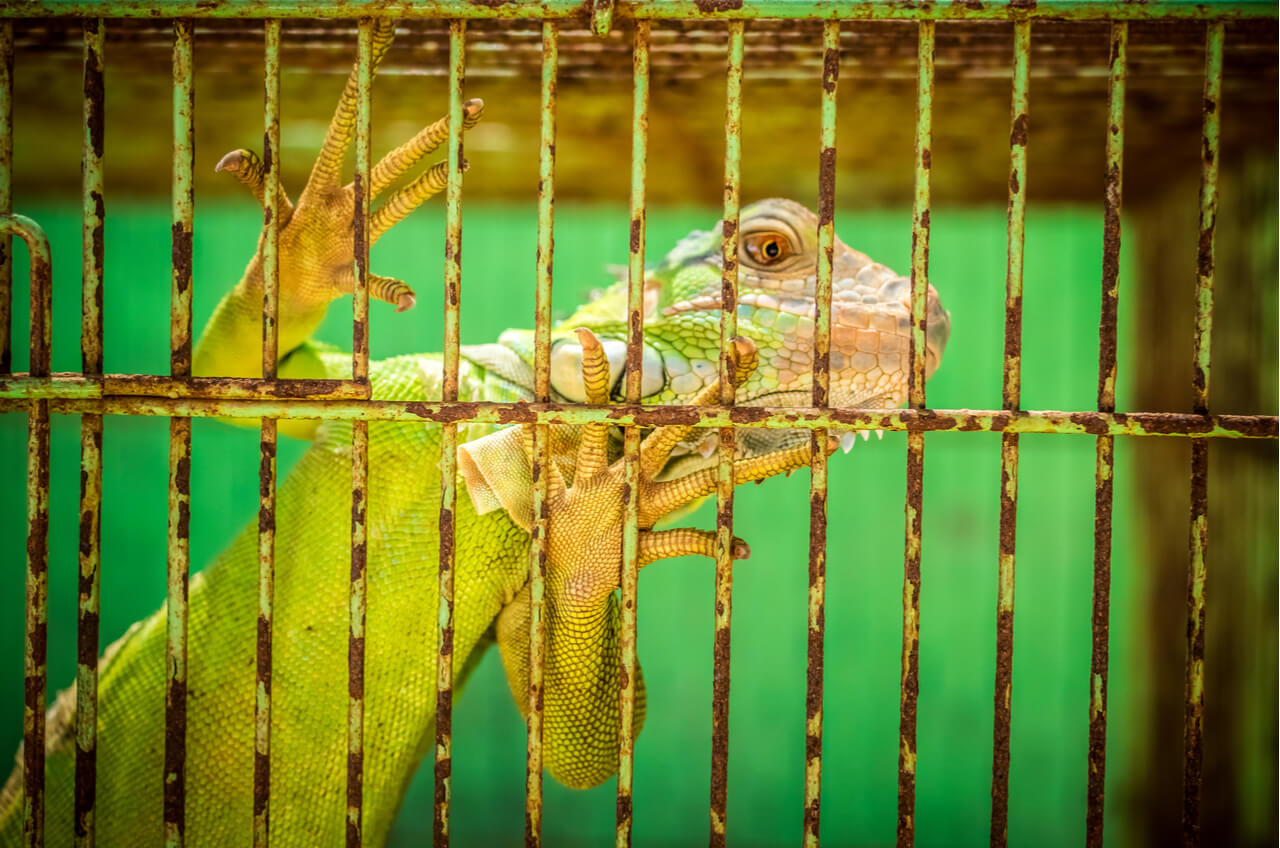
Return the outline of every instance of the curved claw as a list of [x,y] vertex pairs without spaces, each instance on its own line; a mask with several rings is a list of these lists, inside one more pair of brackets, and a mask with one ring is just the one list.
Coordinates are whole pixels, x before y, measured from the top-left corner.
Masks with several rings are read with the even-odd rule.
[[[248,188],[260,205],[265,206],[265,164],[255,151],[247,149],[237,149],[228,153],[221,158],[215,167],[215,172],[228,172],[233,174],[239,182]],[[281,227],[292,217],[293,206],[283,187],[278,186],[277,205],[279,211]]]
[[414,306],[416,302],[416,296],[412,288],[401,280],[370,273],[368,281],[370,296],[381,301],[394,305],[397,313],[406,311]]
[[[421,157],[436,150],[448,138],[448,117],[444,116],[425,127],[411,139],[388,153],[373,167],[370,178],[371,196],[375,197],[413,166]],[[473,98],[463,103],[463,131],[471,129],[480,121],[484,106],[483,99]]]
[[[641,531],[639,538],[638,563],[642,567],[658,560],[691,555],[716,558],[716,532],[690,528],[675,528],[666,530],[652,531]],[[730,555],[735,560],[748,559],[751,555],[750,546],[743,540],[735,536],[732,540]]]

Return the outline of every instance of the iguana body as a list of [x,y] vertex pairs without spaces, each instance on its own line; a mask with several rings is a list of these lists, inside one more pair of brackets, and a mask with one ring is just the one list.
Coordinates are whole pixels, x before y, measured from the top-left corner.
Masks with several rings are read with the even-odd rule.
[[[347,616],[351,487],[349,423],[281,422],[281,431],[314,440],[278,491],[273,660],[271,839],[278,846],[338,845],[345,829]],[[364,821],[366,844],[381,844],[434,731],[440,432],[437,425],[372,423],[369,428],[368,563]],[[547,768],[571,786],[594,786],[617,771],[617,574],[622,507],[604,429],[556,427],[557,473],[553,491],[544,738]],[[257,592],[256,524],[190,584],[186,833],[189,845],[246,844],[251,833]],[[528,514],[529,471],[519,432],[463,424],[464,456],[456,523],[455,673],[463,675],[495,638],[521,709],[527,659]],[[108,650],[101,666],[96,820],[99,845],[154,845],[162,840],[165,616],[163,610],[135,626]],[[738,390],[738,403],[808,404],[816,244],[815,216],[790,201],[767,201],[744,210],[741,223],[739,331],[758,349],[758,365]],[[350,192],[336,180],[349,129],[350,83],[311,179],[281,232],[281,377],[348,377],[350,356],[306,342],[330,302],[351,285]],[[646,279],[645,401],[698,403],[715,393],[719,333],[720,229],[685,238]],[[897,405],[905,395],[909,314],[904,279],[836,242],[832,405]],[[646,476],[641,495],[641,561],[712,550],[704,531],[647,532],[659,517],[710,492],[695,434],[672,427],[656,431],[645,443]],[[618,386],[617,352],[625,337],[623,287],[616,286],[562,325],[552,349],[553,388],[561,398],[604,402]],[[259,375],[261,268],[256,256],[240,284],[219,306],[202,337],[194,365],[198,374]],[[532,397],[532,334],[512,331],[499,344],[463,349],[459,400],[524,400]],[[74,697],[69,689],[50,710],[47,771],[47,845],[70,845],[74,757]],[[374,399],[439,399],[441,357],[415,354],[371,364]],[[807,463],[807,441],[785,431],[757,431],[739,440],[739,483]],[[0,795],[0,845],[17,844],[21,831],[20,775],[16,773]],[[947,335],[946,315],[932,296],[929,365],[935,368]],[[407,309],[413,296],[404,284],[379,278],[379,295]],[[422,153],[423,132],[383,173],[404,170]],[[222,163],[260,192],[248,154]],[[375,59],[385,52],[390,30],[375,35]],[[393,197],[411,208],[427,194]],[[643,720],[643,686],[638,684],[637,725]],[[572,336],[573,327],[589,327],[596,335]],[[672,446],[680,461],[664,463]]]

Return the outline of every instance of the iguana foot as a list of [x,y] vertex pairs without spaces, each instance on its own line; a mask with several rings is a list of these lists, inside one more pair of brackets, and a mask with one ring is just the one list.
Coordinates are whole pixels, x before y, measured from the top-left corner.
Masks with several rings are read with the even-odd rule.
[[[322,149],[295,206],[281,185],[278,192],[280,269],[283,309],[304,315],[324,308],[333,300],[354,290],[355,260],[352,226],[356,199],[354,182],[340,185],[345,156],[355,135],[358,92],[357,73],[353,68],[328,128]],[[421,204],[447,187],[448,163],[442,160],[402,187],[370,214],[368,238],[370,246]],[[426,126],[412,138],[384,156],[371,170],[369,177],[370,202],[449,138],[447,115]],[[265,206],[265,168],[262,159],[252,150],[238,149],[221,158],[215,170],[228,172],[249,189],[257,201]],[[412,307],[417,299],[411,287],[399,279],[369,274],[369,296],[393,305],[399,313]],[[372,65],[374,72],[385,56],[394,36],[394,22],[380,20],[374,24]],[[483,102],[474,98],[464,104],[463,130],[473,128],[482,116]],[[255,271],[262,274],[260,260]]]

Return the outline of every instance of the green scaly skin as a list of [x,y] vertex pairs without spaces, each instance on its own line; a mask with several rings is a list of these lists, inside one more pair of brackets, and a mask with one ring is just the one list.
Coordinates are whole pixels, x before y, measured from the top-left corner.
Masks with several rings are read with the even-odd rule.
[[[345,830],[347,623],[350,504],[350,423],[280,422],[282,431],[314,442],[278,490],[273,658],[271,839],[278,846],[339,844]],[[369,426],[368,573],[365,686],[364,832],[367,845],[383,844],[410,780],[434,736],[440,432],[437,425],[374,423]],[[618,580],[621,515],[619,465],[586,473],[587,443],[608,440],[603,429],[555,427],[553,481],[548,573],[544,747],[548,771],[567,786],[592,787],[617,772]],[[246,845],[252,831],[257,556],[255,523],[190,583],[186,833],[188,845]],[[492,642],[498,642],[516,703],[523,713],[527,675],[530,471],[520,431],[461,424],[464,459],[457,506],[454,669],[460,683]],[[740,356],[759,351],[738,392],[738,403],[768,405],[809,404],[816,239],[816,216],[792,201],[769,200],[744,209],[740,226]],[[101,846],[160,844],[162,840],[165,614],[163,608],[108,648],[101,663],[96,825]],[[313,174],[281,232],[281,377],[350,377],[350,356],[307,341],[331,301],[351,288],[350,190],[335,180],[350,135],[350,81]],[[709,402],[717,393],[721,233],[718,227],[683,239],[647,278],[644,387],[647,403]],[[831,406],[894,406],[905,400],[909,322],[907,281],[836,240]],[[686,428],[659,428],[644,444],[650,467],[641,487],[641,561],[713,552],[713,534],[694,530],[650,531],[656,521],[708,495],[715,485],[706,443]],[[625,341],[625,286],[617,284],[556,329],[552,352],[553,387],[559,399],[601,401],[620,396],[618,347]],[[262,273],[259,253],[205,328],[196,356],[196,374],[259,376]],[[532,397],[532,334],[510,330],[498,344],[464,348],[458,399],[508,401]],[[62,692],[49,712],[46,785],[47,845],[71,844],[74,778],[74,689]],[[441,395],[441,357],[427,353],[371,363],[370,378],[375,399],[429,400]],[[759,479],[808,463],[805,433],[755,430],[738,439],[737,482]],[[0,845],[17,845],[23,831],[20,766],[0,793]],[[949,321],[930,291],[929,372],[940,362]],[[375,59],[385,53],[390,30],[375,32]],[[643,681],[637,681],[637,729],[644,719]],[[250,167],[236,174],[261,196]],[[386,286],[402,308],[407,287]],[[573,331],[590,327],[601,346]]]

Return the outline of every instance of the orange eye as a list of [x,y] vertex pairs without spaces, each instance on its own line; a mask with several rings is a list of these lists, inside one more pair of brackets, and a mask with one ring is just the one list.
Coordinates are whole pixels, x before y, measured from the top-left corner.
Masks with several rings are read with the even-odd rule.
[[765,266],[775,264],[791,256],[794,252],[789,241],[786,236],[777,232],[768,231],[748,234],[744,236],[744,247],[749,257],[755,264]]

